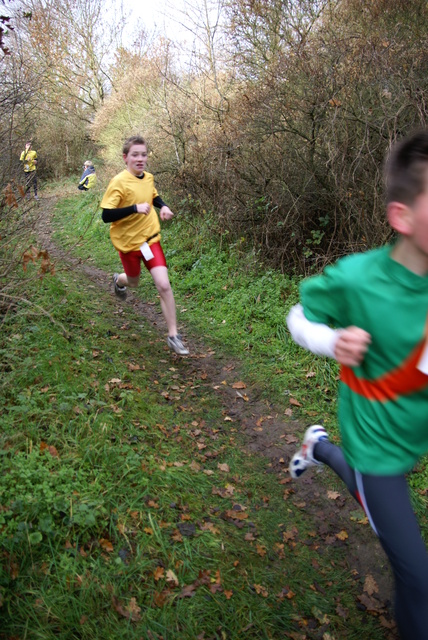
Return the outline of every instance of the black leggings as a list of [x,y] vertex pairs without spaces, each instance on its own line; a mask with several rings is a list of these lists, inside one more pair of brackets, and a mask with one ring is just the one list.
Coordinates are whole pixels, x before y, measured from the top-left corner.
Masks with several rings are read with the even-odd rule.
[[364,475],[352,469],[346,461],[341,448],[327,441],[319,441],[314,448],[315,459],[330,466],[345,483],[350,493],[364,508],[372,527],[378,536],[391,564],[395,580],[395,617],[402,640],[428,640],[428,553],[422,538],[416,518],[412,508],[405,476],[386,476]]
[[33,188],[35,197],[36,195],[37,197],[37,174],[35,170],[34,171],[30,171],[25,173],[26,183],[26,193],[28,193],[31,189],[32,186]]

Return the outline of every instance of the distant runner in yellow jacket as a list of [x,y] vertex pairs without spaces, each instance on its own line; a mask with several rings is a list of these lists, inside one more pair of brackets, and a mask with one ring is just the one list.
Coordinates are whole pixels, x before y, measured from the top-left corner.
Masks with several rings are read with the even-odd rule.
[[81,177],[78,185],[78,189],[83,191],[87,191],[93,187],[96,182],[96,178],[95,167],[91,161],[86,161],[83,166],[84,171]]
[[27,196],[28,195],[32,185],[34,191],[34,195],[35,199],[38,199],[37,186],[37,175],[36,171],[37,167],[37,152],[31,148],[32,146],[31,140],[26,142],[25,149],[21,154],[20,159],[21,163],[22,161],[26,180],[25,181],[25,188]]

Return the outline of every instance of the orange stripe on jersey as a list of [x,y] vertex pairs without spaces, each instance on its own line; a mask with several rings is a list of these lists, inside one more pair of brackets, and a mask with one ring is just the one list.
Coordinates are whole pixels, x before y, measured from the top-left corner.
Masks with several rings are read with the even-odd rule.
[[357,377],[352,369],[346,366],[342,366],[340,377],[343,383],[347,385],[352,391],[359,395],[363,396],[367,399],[382,402],[393,400],[400,396],[407,395],[419,391],[428,386],[428,376],[416,368],[426,344],[425,338],[414,350],[406,360],[395,369],[374,380],[368,380]]

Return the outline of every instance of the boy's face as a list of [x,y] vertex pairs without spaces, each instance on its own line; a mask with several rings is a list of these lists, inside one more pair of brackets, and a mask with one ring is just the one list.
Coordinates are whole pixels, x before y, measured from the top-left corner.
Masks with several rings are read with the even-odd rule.
[[428,275],[428,168],[425,175],[425,190],[409,205],[395,201],[389,202],[387,206],[387,213],[389,222],[391,226],[399,235],[399,240],[394,246],[391,255],[394,259],[415,273],[424,276]]
[[136,144],[131,146],[128,153],[123,155],[124,160],[127,166],[128,171],[135,176],[141,176],[146,168],[147,162],[147,155],[148,157],[146,146],[143,144]]
[[412,243],[421,254],[428,258],[428,171],[427,173],[427,186],[422,194],[415,199],[415,201],[410,209],[411,210],[410,219],[411,231],[410,235]]

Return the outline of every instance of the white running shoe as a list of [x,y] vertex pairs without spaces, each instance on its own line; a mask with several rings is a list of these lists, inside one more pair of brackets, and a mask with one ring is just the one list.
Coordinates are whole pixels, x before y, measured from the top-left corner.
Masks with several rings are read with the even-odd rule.
[[120,274],[116,273],[113,276],[114,287],[114,291],[117,297],[118,297],[124,300],[127,296],[127,290],[126,286],[120,286],[117,284],[117,280]]
[[306,430],[301,447],[294,455],[291,460],[289,468],[289,472],[294,479],[299,478],[309,467],[322,464],[322,463],[314,459],[313,454],[314,445],[318,442],[323,440],[328,441],[328,434],[322,425],[313,425]]
[[168,345],[176,354],[184,356],[185,355],[189,355],[189,351],[185,347],[182,342],[181,337],[178,335],[174,336],[169,336],[167,339],[167,343]]

